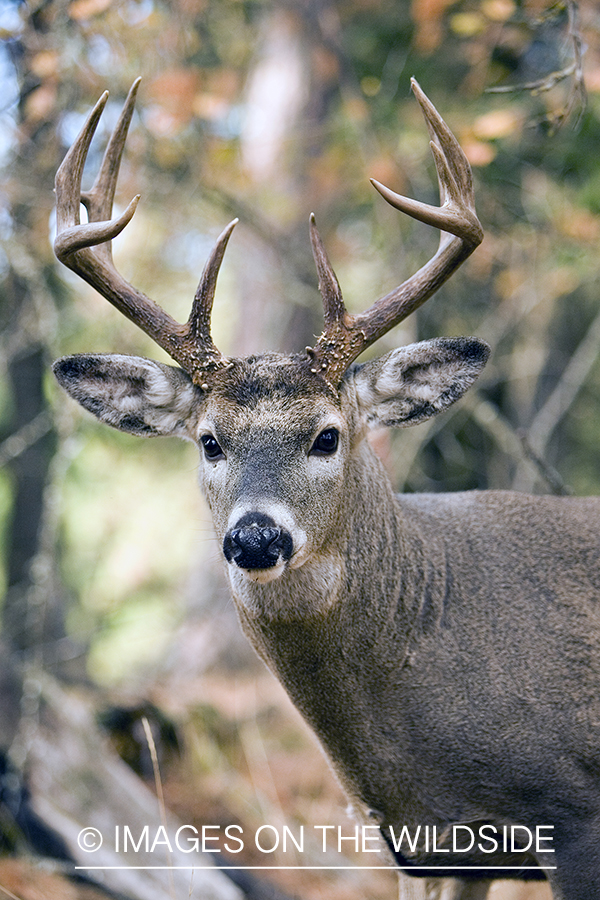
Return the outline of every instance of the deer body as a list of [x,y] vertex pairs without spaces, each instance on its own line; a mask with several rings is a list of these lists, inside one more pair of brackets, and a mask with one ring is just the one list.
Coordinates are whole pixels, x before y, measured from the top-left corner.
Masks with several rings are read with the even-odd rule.
[[[600,629],[597,619],[600,596],[598,545],[600,510],[599,503],[555,500],[547,511],[558,520],[554,546],[575,571],[584,559],[590,562],[579,580],[558,573],[546,528],[532,541],[531,526],[539,514],[538,499],[486,492],[425,498],[418,496],[397,505],[394,528],[367,533],[355,520],[348,552],[357,551],[364,563],[353,562],[353,586],[343,585],[324,612],[311,617],[252,615],[243,602],[240,615],[247,635],[321,738],[347,790],[388,826],[487,822],[555,825],[556,831],[573,831],[572,809],[599,808],[597,774],[586,769],[598,764]],[[496,553],[490,553],[489,534],[508,531],[511,539],[498,540]],[[290,576],[290,606],[295,590],[304,591],[302,580]],[[371,498],[363,493],[356,501],[361,517]],[[572,513],[585,522],[582,530],[573,526]],[[270,588],[259,588],[261,606]]]
[[[403,825],[413,834],[426,823],[447,834],[453,824],[508,824],[552,826],[551,853],[536,854],[538,863],[567,872],[564,897],[592,898],[599,888],[600,852],[596,842],[589,848],[590,833],[598,837],[600,806],[600,500],[538,497],[502,492],[397,496],[365,439],[355,450],[335,494],[339,512],[336,538],[319,559],[264,585],[229,574],[244,632],[319,737],[359,816],[399,835]],[[406,864],[437,866],[440,875],[463,874],[451,866],[490,866],[489,877],[536,877],[534,855],[501,853],[413,854],[410,861],[405,846],[395,859],[410,874],[433,874]],[[553,869],[548,870],[558,898],[563,896]]]
[[[361,365],[352,364],[361,351],[428,297],[478,244],[482,234],[474,212],[470,169],[456,141],[425,96],[415,88],[430,130],[444,204],[437,210],[377,188],[395,206],[445,230],[438,253],[423,269],[360,316],[349,317],[313,221],[310,228],[325,312],[325,333],[306,353],[225,359],[211,342],[209,320],[217,273],[232,226],[219,238],[201,280],[187,326],[180,325],[119,277],[112,264],[110,241],[131,217],[133,204],[119,220],[107,221],[133,99],[129,97],[93,190],[81,196],[89,208],[89,225],[78,222],[81,169],[101,107],[97,107],[57,174],[59,256],[165,347],[182,368],[121,355],[81,355],[58,360],[54,370],[65,390],[105,423],[137,435],[175,435],[194,442],[200,449],[200,482],[210,507],[242,626],[260,656],[278,677],[319,738],[359,814],[378,825],[399,866],[410,874],[480,878],[543,877],[543,865],[557,900],[589,900],[600,895],[600,500],[532,497],[505,492],[397,496],[366,438],[370,428],[411,426],[442,411],[465,392],[484,367],[490,349],[475,338],[434,339],[398,349]],[[468,852],[449,852],[452,826],[552,826],[552,843],[510,853],[475,846]],[[393,847],[402,827],[438,829],[443,856],[422,842],[414,848]]]
[[[348,439],[348,455],[330,483],[310,498],[311,532],[320,520],[334,527],[304,563],[265,583],[242,574],[234,562],[227,567],[244,632],[318,735],[358,812],[385,827],[436,825],[442,833],[454,823],[553,825],[553,854],[537,855],[540,863],[553,866],[562,840],[583,839],[600,809],[597,765],[600,761],[600,501],[593,499],[541,498],[503,492],[397,496],[365,437],[364,423],[375,414],[357,404],[366,367],[350,374],[342,388],[341,408],[344,422],[355,422],[356,433]],[[228,477],[235,519],[253,512],[276,519],[296,510],[299,485],[291,483],[289,449],[306,427],[267,392],[269,409],[263,419],[278,430],[269,436],[270,474],[279,486],[265,483],[264,459],[251,451],[263,443],[259,424],[249,429],[245,464]],[[443,857],[421,853],[411,862],[437,866],[450,875],[452,865],[533,866],[534,857],[484,853]],[[212,488],[206,481],[205,460],[201,479],[210,500]],[[228,510],[227,500],[221,496],[210,504]],[[331,421],[332,412],[324,413],[318,429]],[[504,868],[503,877],[514,877],[520,870]],[[243,482],[243,509],[236,491]],[[528,867],[520,875],[536,876]],[[410,862],[399,853],[398,864]]]

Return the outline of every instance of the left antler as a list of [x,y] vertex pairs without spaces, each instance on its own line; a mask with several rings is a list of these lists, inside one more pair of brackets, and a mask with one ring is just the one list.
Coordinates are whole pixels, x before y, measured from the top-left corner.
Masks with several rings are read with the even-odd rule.
[[319,277],[319,286],[323,299],[325,327],[314,348],[307,348],[313,370],[334,387],[339,385],[347,368],[360,353],[426,301],[450,276],[481,242],[483,232],[475,211],[472,174],[468,161],[458,142],[431,102],[413,78],[412,88],[424,114],[431,139],[430,143],[436,166],[440,190],[441,207],[434,207],[397,194],[374,180],[373,185],[392,206],[412,217],[442,230],[438,251],[417,273],[375,303],[364,313],[352,315],[346,311],[338,281],[328,259],[312,216],[310,226],[312,246]]
[[[80,276],[145,332],[190,374],[196,384],[206,387],[210,373],[228,366],[228,362],[213,343],[210,332],[210,318],[218,273],[227,243],[237,220],[232,221],[219,237],[204,269],[194,300],[189,320],[186,324],[180,324],[149,298],[120,276],[113,263],[111,240],[119,234],[133,217],[139,198],[135,197],[120,217],[111,220],[117,178],[140,79],[136,79],[129,93],[120,117],[108,144],[99,172],[91,191],[81,192],[82,172],[92,138],[108,97],[108,92],[104,93],[90,114],[80,134],[68,152],[56,175],[55,186],[57,201],[57,235],[54,246],[58,259]],[[80,224],[80,206],[83,202],[88,212],[88,224]]]

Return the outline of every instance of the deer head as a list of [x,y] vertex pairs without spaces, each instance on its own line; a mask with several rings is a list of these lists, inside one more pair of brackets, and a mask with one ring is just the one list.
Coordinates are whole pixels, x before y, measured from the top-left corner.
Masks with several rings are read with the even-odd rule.
[[[119,218],[111,219],[115,185],[139,82],[133,85],[91,191],[81,192],[82,168],[108,94],[101,97],[56,175],[58,233],[55,244],[56,255],[143,330],[178,363],[178,367],[121,355],[79,355],[58,360],[53,368],[61,385],[90,412],[116,428],[140,435],[175,435],[194,441],[201,450],[201,479],[234,585],[244,580],[266,584],[302,569],[308,562],[326,584],[340,576],[333,549],[358,498],[349,490],[364,462],[364,437],[369,427],[413,425],[440,412],[460,397],[482,370],[490,348],[474,338],[435,339],[394,350],[380,359],[356,365],[358,355],[430,297],[479,244],[483,233],[475,212],[471,170],[457,140],[414,80],[413,89],[427,123],[439,181],[441,205],[436,208],[399,195],[375,181],[374,186],[393,207],[442,231],[438,252],[415,274],[359,315],[348,314],[337,280],[311,215],[310,234],[324,308],[325,329],[312,348],[291,355],[267,354],[241,359],[225,357],[215,346],[210,335],[210,319],[218,271],[236,220],[230,223],[218,239],[203,272],[186,325],[180,324],[120,276],[112,262],[111,242],[132,218],[139,198],[135,198]],[[88,224],[79,224],[80,202],[88,209]]]

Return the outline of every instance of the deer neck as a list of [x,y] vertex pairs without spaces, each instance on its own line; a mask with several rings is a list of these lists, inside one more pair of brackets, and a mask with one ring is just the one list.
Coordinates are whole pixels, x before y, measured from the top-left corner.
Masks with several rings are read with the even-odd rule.
[[353,459],[346,478],[337,521],[332,524],[332,537],[319,552],[298,569],[289,569],[276,581],[266,584],[253,583],[232,571],[232,589],[243,629],[259,653],[271,668],[280,669],[279,656],[296,652],[288,638],[293,632],[298,634],[298,644],[310,650],[310,634],[332,645],[332,634],[343,634],[346,645],[344,656],[352,653],[351,646],[356,642],[358,655],[366,633],[382,640],[380,653],[385,653],[385,641],[393,635],[396,657],[402,643],[407,641],[422,602],[423,572],[433,567],[424,563],[430,552],[417,526],[409,522],[382,466],[367,442],[363,442]]
[[[375,761],[386,753],[397,755],[397,749],[389,746],[390,738],[377,716],[388,701],[381,693],[381,683],[396,685],[394,703],[401,703],[402,679],[424,607],[433,595],[440,596],[440,585],[432,584],[439,570],[431,557],[431,548],[411,520],[410,525],[379,463],[366,447],[348,477],[349,494],[345,497],[344,526],[337,543],[325,559],[288,573],[289,579],[266,585],[250,585],[261,603],[271,600],[279,605],[268,614],[253,611],[236,598],[241,624],[255,650],[283,685],[291,699],[319,737],[340,780],[357,811],[378,810],[382,802],[377,780],[360,768],[365,755]],[[403,790],[395,783],[409,780],[396,771],[390,794],[397,801],[414,807],[415,798],[398,799]]]

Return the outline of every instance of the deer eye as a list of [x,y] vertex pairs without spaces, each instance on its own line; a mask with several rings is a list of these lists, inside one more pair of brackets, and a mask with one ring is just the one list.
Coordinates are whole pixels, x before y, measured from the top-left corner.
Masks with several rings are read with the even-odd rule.
[[326,456],[331,455],[337,450],[339,442],[339,433],[337,429],[333,428],[329,428],[321,432],[315,440],[311,448],[310,455]]
[[216,439],[210,434],[205,434],[201,436],[201,441],[206,459],[214,461],[224,458],[224,454],[222,449]]

